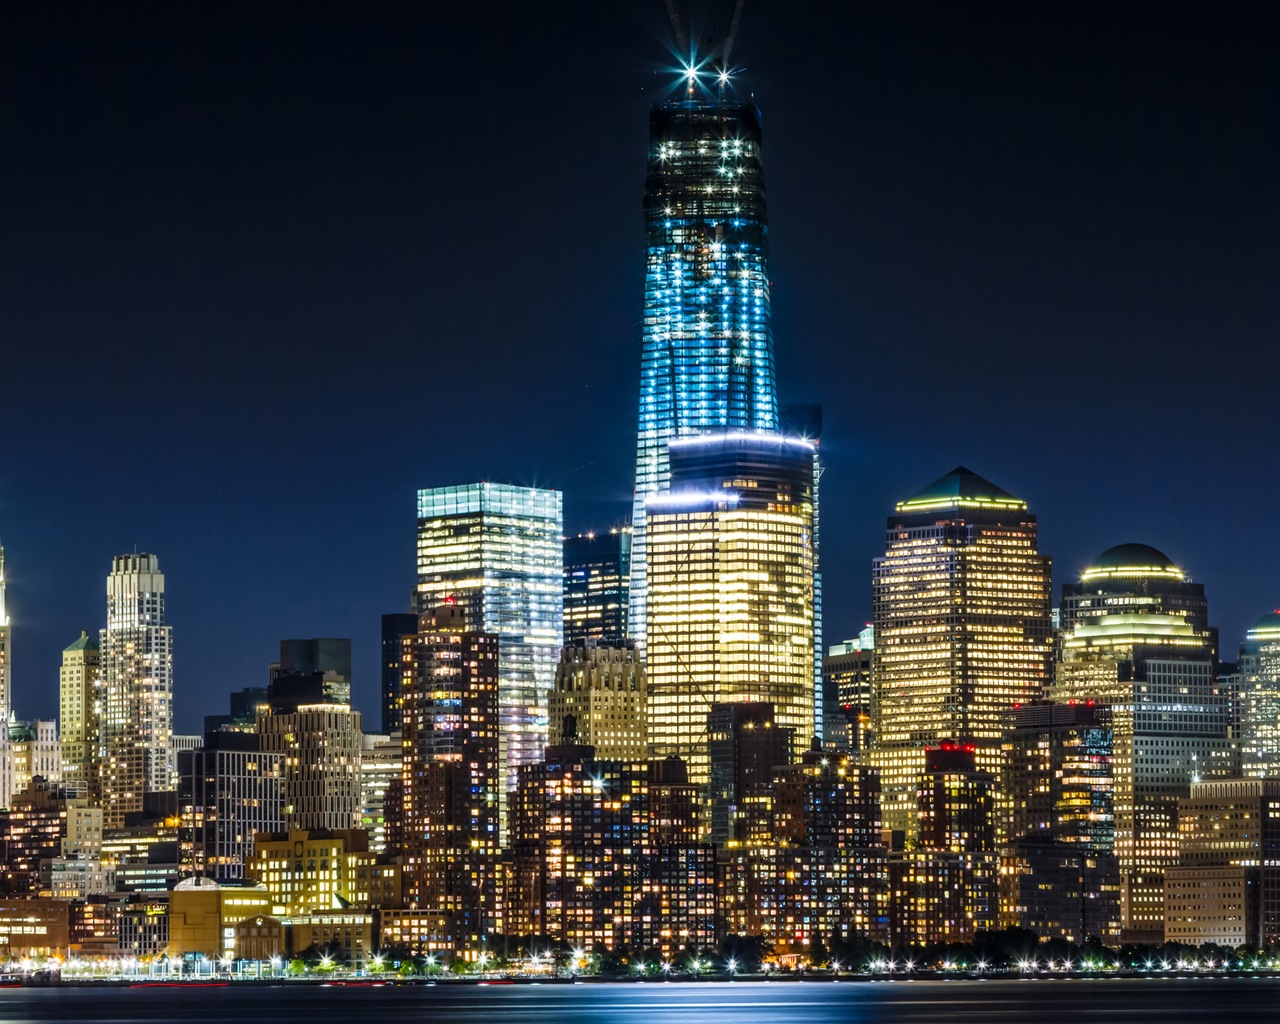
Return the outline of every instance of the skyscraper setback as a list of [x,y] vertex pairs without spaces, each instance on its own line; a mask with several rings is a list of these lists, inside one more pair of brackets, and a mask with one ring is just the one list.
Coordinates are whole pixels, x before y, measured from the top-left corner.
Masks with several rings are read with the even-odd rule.
[[629,628],[642,641],[646,631],[646,500],[666,490],[670,475],[666,443],[673,438],[710,431],[739,430],[775,431],[779,428],[770,310],[766,206],[760,154],[762,136],[759,112],[751,102],[704,95],[692,80],[687,95],[657,104],[650,115],[650,144],[644,203],[647,245],[643,340],[634,503]]

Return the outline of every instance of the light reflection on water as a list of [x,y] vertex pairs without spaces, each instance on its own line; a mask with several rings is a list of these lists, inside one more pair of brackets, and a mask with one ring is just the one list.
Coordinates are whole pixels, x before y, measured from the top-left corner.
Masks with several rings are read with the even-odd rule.
[[0,1021],[16,1024],[74,1021],[84,1024],[117,1024],[124,1021],[173,1022],[319,1024],[326,1022],[393,1024],[444,1022],[451,1024],[634,1024],[763,1024],[768,1021],[796,1024],[965,1024],[1002,1020],[1053,1024],[1150,1019],[1191,1022],[1219,1017],[1270,1020],[1280,996],[1280,979],[1190,979],[843,982],[718,982],[682,983],[337,988],[264,986],[186,990],[73,988],[0,991]]

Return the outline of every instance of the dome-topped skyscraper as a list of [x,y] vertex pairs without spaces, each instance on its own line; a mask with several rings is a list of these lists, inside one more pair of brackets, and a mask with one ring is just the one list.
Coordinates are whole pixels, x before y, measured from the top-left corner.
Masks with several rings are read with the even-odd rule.
[[1178,799],[1189,794],[1192,781],[1234,774],[1235,760],[1229,733],[1230,708],[1217,689],[1217,635],[1208,622],[1208,608],[1203,586],[1189,580],[1185,572],[1163,552],[1146,544],[1128,543],[1105,550],[1082,572],[1078,582],[1064,584],[1061,604],[1062,628],[1052,698],[1059,702],[1094,702],[1112,707],[1115,777],[1115,851],[1120,868],[1122,929],[1129,941],[1162,941],[1164,871],[1178,862]]
[[1172,615],[1185,620],[1194,632],[1211,634],[1215,656],[1217,649],[1217,638],[1208,621],[1208,613],[1203,584],[1192,582],[1183,570],[1167,555],[1155,548],[1141,543],[1124,543],[1103,551],[1081,574],[1078,582],[1063,584],[1060,610],[1062,630],[1071,630],[1084,620],[1098,616],[1125,613],[1150,613]]

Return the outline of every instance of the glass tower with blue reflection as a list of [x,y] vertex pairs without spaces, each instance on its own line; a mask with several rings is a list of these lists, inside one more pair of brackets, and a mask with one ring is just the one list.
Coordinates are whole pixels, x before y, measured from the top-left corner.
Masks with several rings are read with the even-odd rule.
[[650,117],[650,145],[644,204],[647,240],[643,341],[633,522],[630,629],[643,642],[645,623],[645,502],[668,488],[668,439],[711,431],[779,429],[770,311],[766,202],[760,155],[762,138],[759,110],[749,102],[705,95],[692,81],[687,94],[655,105]]
[[467,628],[499,635],[499,679],[500,757],[505,780],[501,794],[514,787],[519,767],[540,761],[547,734],[547,693],[552,687],[562,642],[563,579],[562,575],[563,497],[559,491],[486,482],[418,490],[418,513],[416,609],[421,615],[449,601],[461,606]]

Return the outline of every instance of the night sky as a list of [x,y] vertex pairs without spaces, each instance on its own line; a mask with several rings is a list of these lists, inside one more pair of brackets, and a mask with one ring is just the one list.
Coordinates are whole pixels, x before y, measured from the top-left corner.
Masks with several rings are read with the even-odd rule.
[[[552,4],[11,4],[0,37],[0,535],[5,548],[18,715],[54,717],[61,647],[105,621],[105,578],[113,555],[135,549],[159,554],[175,636],[176,729],[194,733],[234,688],[263,684],[282,637],[352,636],[358,704],[376,729],[377,631],[382,612],[405,610],[414,577],[415,489],[485,479],[563,488],[568,530],[610,526],[627,515],[632,484],[643,286],[642,196],[649,106],[676,85],[663,2],[560,2]],[[1152,3],[747,3],[733,59],[763,110],[779,397],[824,404],[823,552],[828,642],[854,634],[871,615],[870,569],[893,504],[961,463],[1030,502],[1059,584],[1116,542],[1149,542],[1205,584],[1228,659],[1248,624],[1280,602],[1277,438],[1280,320],[1280,20],[1273,5]],[[722,38],[728,1],[705,6],[697,38]]]

